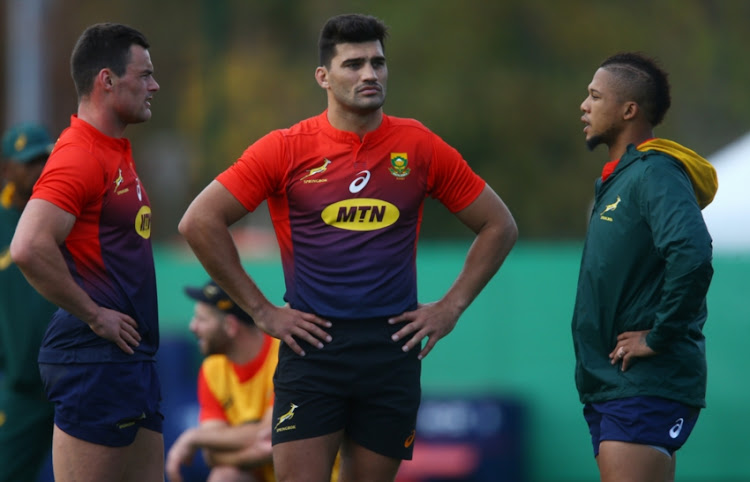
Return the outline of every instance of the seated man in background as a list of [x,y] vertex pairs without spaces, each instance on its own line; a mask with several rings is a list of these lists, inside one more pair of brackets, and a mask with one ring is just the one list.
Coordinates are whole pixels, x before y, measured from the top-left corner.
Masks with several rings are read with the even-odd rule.
[[200,350],[205,357],[198,376],[198,399],[200,406],[199,425],[182,433],[169,450],[166,462],[166,471],[170,482],[181,481],[180,469],[182,465],[190,464],[197,450],[202,449],[204,458],[211,469],[208,481],[224,481],[249,482],[274,480],[271,456],[271,424],[273,397],[273,374],[276,368],[279,341],[267,335],[255,326],[251,317],[244,312],[212,280],[201,288],[186,287],[185,292],[190,298],[197,301],[189,328],[198,339]]

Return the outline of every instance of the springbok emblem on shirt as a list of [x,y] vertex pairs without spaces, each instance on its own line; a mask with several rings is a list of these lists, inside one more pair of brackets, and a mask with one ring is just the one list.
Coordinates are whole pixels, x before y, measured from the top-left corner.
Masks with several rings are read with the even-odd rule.
[[604,210],[599,214],[602,215],[608,212],[616,210],[617,207],[621,200],[620,196],[618,194],[616,201],[613,203],[606,205]]
[[307,175],[303,176],[300,180],[304,180],[308,177],[318,174],[325,171],[327,168],[327,166],[332,162],[326,158],[325,160],[324,158],[324,164],[316,168],[310,169]]

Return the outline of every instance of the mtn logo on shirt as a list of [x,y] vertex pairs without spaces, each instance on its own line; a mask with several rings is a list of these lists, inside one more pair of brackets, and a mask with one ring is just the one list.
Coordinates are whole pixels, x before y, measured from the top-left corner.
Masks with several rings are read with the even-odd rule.
[[151,235],[151,210],[149,206],[144,205],[140,209],[136,215],[135,220],[135,229],[138,234],[145,239],[149,239]]
[[336,202],[326,207],[321,214],[322,220],[330,226],[342,229],[356,231],[372,231],[384,228],[393,224],[399,219],[400,213],[396,206],[386,201],[370,198],[356,198]]

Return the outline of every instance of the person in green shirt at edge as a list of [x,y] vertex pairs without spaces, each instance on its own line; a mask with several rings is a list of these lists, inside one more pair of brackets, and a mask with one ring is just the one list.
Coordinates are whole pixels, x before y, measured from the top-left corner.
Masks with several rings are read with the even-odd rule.
[[2,138],[3,175],[0,193],[0,482],[32,481],[36,479],[50,451],[53,427],[53,406],[47,399],[41,382],[37,360],[40,344],[48,323],[56,307],[47,301],[31,286],[11,259],[9,248],[17,223],[54,144],[47,130],[37,123],[25,122],[8,127]]

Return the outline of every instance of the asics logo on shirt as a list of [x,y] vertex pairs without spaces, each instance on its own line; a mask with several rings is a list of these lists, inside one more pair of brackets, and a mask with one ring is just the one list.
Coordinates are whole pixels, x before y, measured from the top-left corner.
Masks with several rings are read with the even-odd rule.
[[669,436],[674,439],[678,437],[682,429],[684,422],[683,418],[679,418],[669,431]]
[[371,175],[370,171],[364,170],[357,174],[358,177],[353,180],[349,187],[349,191],[354,194],[359,193],[368,183],[370,179]]
[[351,231],[372,231],[384,228],[393,224],[399,219],[400,213],[396,206],[386,201],[369,198],[353,198],[331,204],[324,209],[321,214],[322,220],[330,226]]

